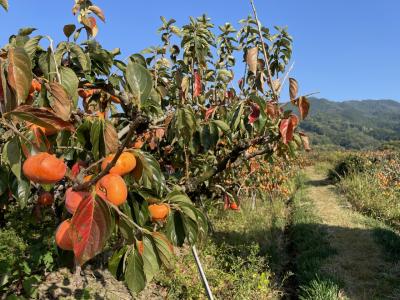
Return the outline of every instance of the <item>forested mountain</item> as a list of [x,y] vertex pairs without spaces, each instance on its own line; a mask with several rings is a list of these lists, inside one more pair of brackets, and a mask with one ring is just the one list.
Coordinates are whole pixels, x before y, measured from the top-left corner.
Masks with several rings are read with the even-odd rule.
[[392,100],[369,100],[355,101],[335,102],[324,99],[310,98],[311,106],[309,117],[301,123],[301,128],[310,134],[313,145],[334,145],[350,149],[357,149],[374,148],[379,146],[384,142],[400,140],[400,103]]

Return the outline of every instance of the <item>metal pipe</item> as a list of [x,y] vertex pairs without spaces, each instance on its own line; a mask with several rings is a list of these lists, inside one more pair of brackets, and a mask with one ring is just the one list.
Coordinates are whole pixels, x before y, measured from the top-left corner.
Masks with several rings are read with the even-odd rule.
[[201,264],[200,260],[198,256],[197,251],[195,246],[192,246],[192,253],[195,259],[197,267],[201,277],[204,287],[206,291],[207,296],[209,300],[214,300],[212,293],[210,288],[205,274]]

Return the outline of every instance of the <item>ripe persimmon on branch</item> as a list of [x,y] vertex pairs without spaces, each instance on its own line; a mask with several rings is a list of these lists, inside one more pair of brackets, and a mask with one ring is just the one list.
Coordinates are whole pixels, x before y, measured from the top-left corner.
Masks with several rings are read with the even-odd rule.
[[[190,19],[188,24],[178,27],[175,20],[161,19],[161,43],[121,60],[119,49],[105,50],[94,38],[99,32],[96,19],[105,20],[105,13],[91,1],[76,0],[73,9],[79,25],[69,24],[64,26],[65,39],[56,45],[50,37],[51,47],[42,46],[43,35],[34,36],[34,28],[24,28],[10,37],[9,43],[0,49],[0,124],[2,132],[0,174],[9,174],[0,195],[0,201],[8,201],[5,195],[12,194],[12,204],[43,208],[41,202],[53,207],[60,226],[55,240],[60,248],[73,251],[76,262],[81,266],[99,254],[113,235],[120,242],[109,262],[109,270],[118,278],[123,278],[134,294],[141,291],[159,269],[170,264],[174,246],[193,245],[207,233],[208,222],[204,212],[195,205],[203,195],[223,201],[220,194],[209,192],[223,185],[223,177],[230,176],[230,184],[222,189],[226,195],[232,195],[241,178],[233,171],[253,169],[279,159],[287,160],[303,148],[309,149],[308,136],[298,131],[298,123],[308,115],[309,105],[306,96],[299,96],[299,84],[294,78],[289,79],[290,105],[280,105],[279,96],[283,82],[278,79],[285,74],[292,57],[292,38],[284,27],[274,27],[274,33],[259,22],[253,2],[254,14],[239,22],[240,30],[227,23],[217,29],[206,15]],[[235,78],[233,71],[237,59],[242,58],[245,65],[244,78]],[[238,210],[238,204],[230,202],[231,209]],[[0,5],[7,8],[7,1],[0,0]],[[240,93],[233,86],[237,79]],[[4,214],[4,208],[0,205],[0,214]],[[260,48],[264,58],[259,57]]]

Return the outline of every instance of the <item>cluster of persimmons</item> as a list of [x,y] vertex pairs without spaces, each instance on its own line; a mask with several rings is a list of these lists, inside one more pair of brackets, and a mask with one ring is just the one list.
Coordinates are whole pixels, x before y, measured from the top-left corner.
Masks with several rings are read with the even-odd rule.
[[[107,174],[99,179],[95,185],[84,191],[75,191],[73,187],[69,187],[65,193],[65,209],[73,216],[84,198],[92,196],[97,196],[108,203],[117,207],[124,204],[127,200],[128,196],[128,188],[123,177],[134,171],[137,165],[136,157],[132,152],[124,151],[118,158]],[[40,152],[28,157],[23,164],[23,174],[32,182],[43,185],[52,185],[57,183],[64,178],[67,172],[67,166],[64,160],[46,152]],[[71,219],[67,219],[61,223],[56,231],[55,236],[56,243],[61,249],[68,250],[73,250],[73,245],[71,235]],[[149,213],[153,222],[161,222],[165,221],[170,212],[170,206],[166,203],[155,203],[148,206]],[[54,197],[52,193],[45,191],[39,195],[38,204],[42,206],[51,206],[54,201]],[[39,130],[46,135],[52,135],[57,132],[30,123],[29,128],[32,130]],[[115,154],[111,154],[104,158],[101,164],[101,169],[104,170],[113,161]],[[88,175],[83,178],[83,182],[89,182],[93,175]],[[143,252],[143,244],[138,245],[139,252]]]

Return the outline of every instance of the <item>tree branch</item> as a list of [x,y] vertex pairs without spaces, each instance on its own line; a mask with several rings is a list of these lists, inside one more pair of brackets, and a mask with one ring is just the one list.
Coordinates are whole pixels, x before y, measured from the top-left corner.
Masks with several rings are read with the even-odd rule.
[[254,2],[253,0],[250,0],[251,5],[253,10],[254,16],[256,20],[258,29],[259,38],[262,46],[263,52],[265,59],[266,66],[268,78],[270,88],[273,94],[274,101],[278,101],[278,95],[273,85],[273,80],[270,68],[270,65],[268,55],[265,47],[264,40],[262,35],[261,24],[258,18],[257,13]]
[[218,160],[219,162],[212,169],[196,179],[193,179],[187,182],[185,186],[185,190],[187,193],[191,193],[195,192],[198,188],[200,184],[206,181],[228,168],[228,164],[235,162],[245,150],[252,146],[263,143],[267,143],[269,139],[266,135],[259,137],[242,141],[233,148],[231,152],[224,157]]

